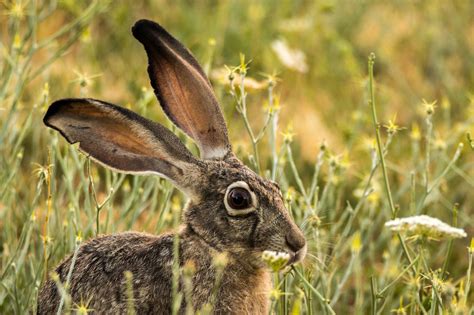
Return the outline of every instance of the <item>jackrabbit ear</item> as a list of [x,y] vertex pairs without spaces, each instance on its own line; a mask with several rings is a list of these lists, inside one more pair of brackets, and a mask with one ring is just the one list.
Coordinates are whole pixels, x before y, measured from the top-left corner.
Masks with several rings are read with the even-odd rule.
[[154,173],[167,177],[183,188],[187,187],[185,180],[198,162],[176,136],[160,124],[151,121],[127,109],[111,104],[97,100],[89,99],[64,99],[55,102],[50,106],[44,118],[44,124],[58,131],[72,144],[79,142],[79,148],[95,160],[115,170],[126,173],[137,173],[141,174]]
[[194,57],[181,43],[155,22],[147,20],[140,20],[132,27],[132,32],[136,39],[142,43],[146,51],[149,61],[148,71],[152,86],[161,105],[168,117],[189,136],[195,140],[200,150],[202,159],[223,159],[231,150],[228,138],[226,124],[211,85],[204,72]]

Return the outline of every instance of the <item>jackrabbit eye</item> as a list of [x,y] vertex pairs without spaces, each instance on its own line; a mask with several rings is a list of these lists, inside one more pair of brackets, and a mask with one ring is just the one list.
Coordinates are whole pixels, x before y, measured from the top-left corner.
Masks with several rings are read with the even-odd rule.
[[230,190],[227,197],[227,201],[228,205],[234,209],[239,210],[248,208],[251,204],[251,197],[250,192],[243,188],[239,187],[235,187]]
[[228,187],[224,198],[224,202],[227,212],[232,216],[244,215],[249,213],[255,210],[256,204],[256,198],[255,194],[251,191],[247,183],[240,181],[235,182]]

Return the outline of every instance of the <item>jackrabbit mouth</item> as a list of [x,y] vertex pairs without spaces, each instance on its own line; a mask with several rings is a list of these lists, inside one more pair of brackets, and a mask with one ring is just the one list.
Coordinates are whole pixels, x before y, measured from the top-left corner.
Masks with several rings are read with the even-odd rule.
[[296,252],[290,252],[290,258],[287,264],[287,266],[289,266],[302,261],[306,255],[307,251],[307,246],[305,245],[304,247]]

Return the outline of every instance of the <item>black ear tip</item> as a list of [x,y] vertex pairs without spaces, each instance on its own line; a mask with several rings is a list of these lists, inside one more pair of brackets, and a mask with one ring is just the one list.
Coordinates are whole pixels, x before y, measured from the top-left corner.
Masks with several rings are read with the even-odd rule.
[[71,98],[67,98],[65,99],[61,99],[53,102],[49,107],[43,119],[43,122],[46,126],[51,127],[50,119],[54,116],[66,106],[78,100],[78,99]]
[[60,109],[61,107],[65,102],[64,101],[66,100],[57,100],[50,105],[43,119],[43,122],[46,126],[51,127],[50,120],[50,118],[54,116]]
[[142,19],[140,20],[139,20],[133,25],[132,30],[132,34],[136,37],[137,37],[148,29],[156,27],[157,24],[150,20]]
[[132,33],[134,37],[138,39],[142,38],[146,36],[150,33],[150,31],[161,33],[166,33],[166,32],[162,26],[155,22],[150,20],[144,19],[140,19],[142,20],[138,20],[133,26],[132,29]]

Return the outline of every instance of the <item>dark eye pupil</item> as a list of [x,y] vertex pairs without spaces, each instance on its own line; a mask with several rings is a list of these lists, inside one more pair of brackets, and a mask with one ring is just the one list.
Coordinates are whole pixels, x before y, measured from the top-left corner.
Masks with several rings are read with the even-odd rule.
[[251,198],[250,194],[246,189],[238,187],[234,187],[236,188],[232,188],[228,194],[228,198],[227,199],[229,206],[233,208],[234,209],[239,210],[249,208],[251,204]]

